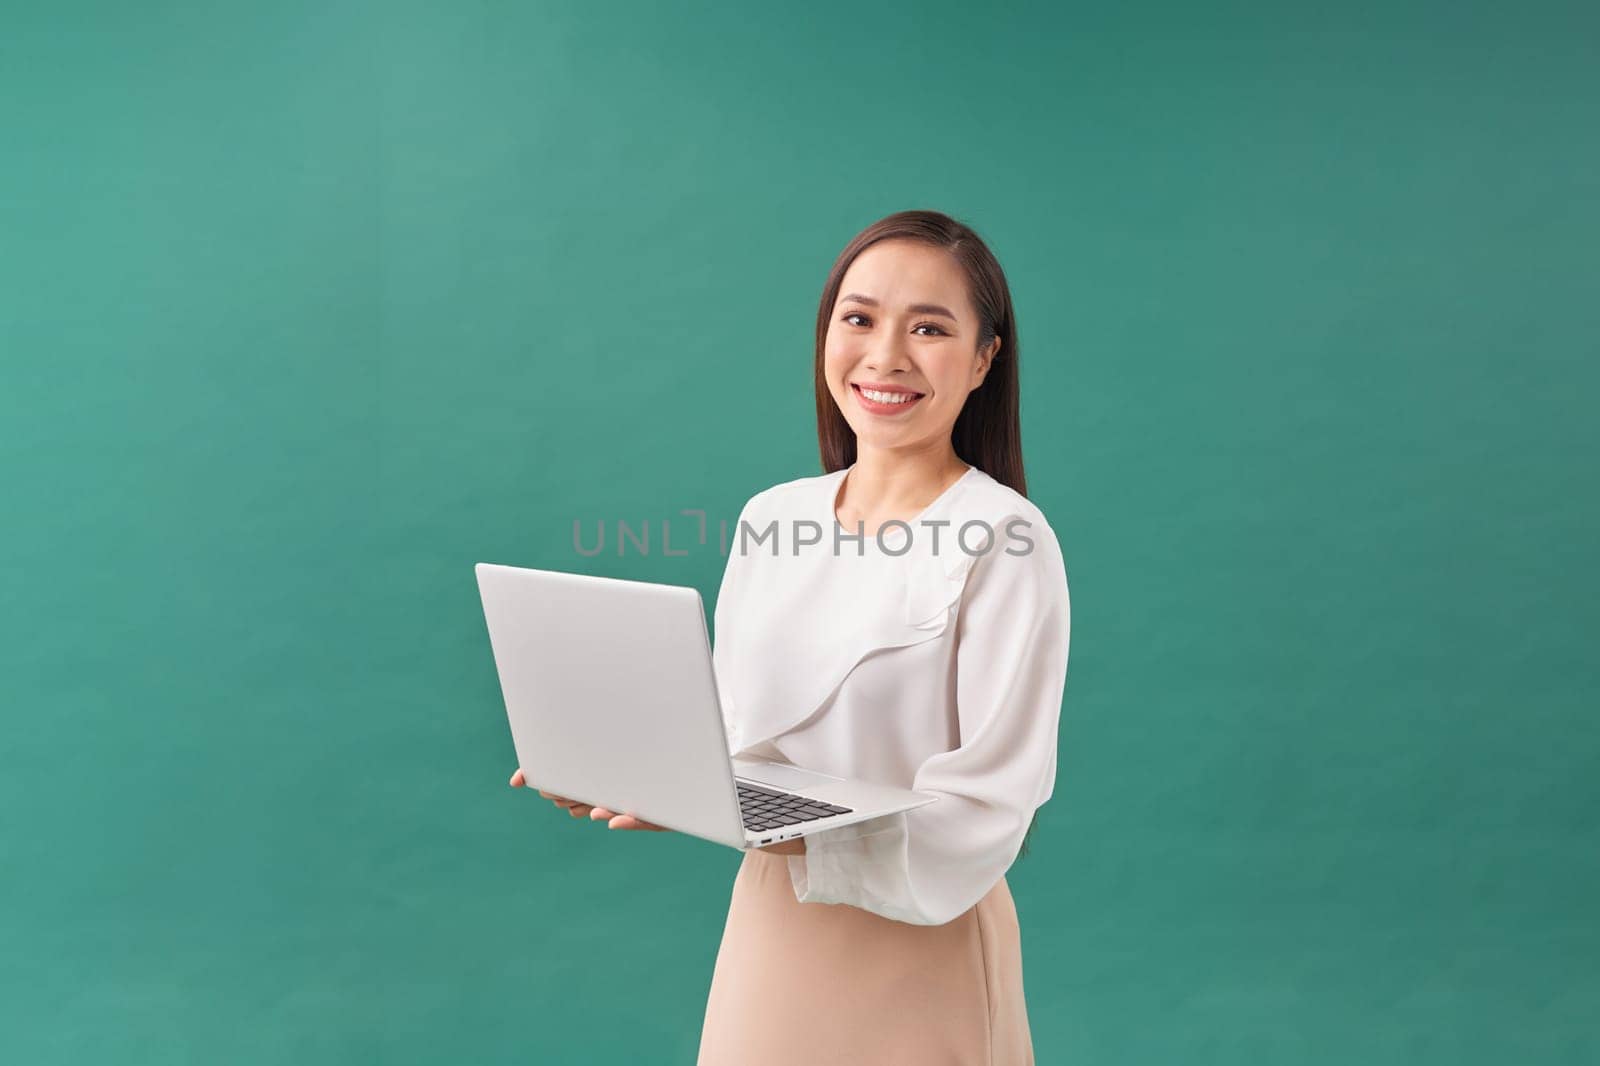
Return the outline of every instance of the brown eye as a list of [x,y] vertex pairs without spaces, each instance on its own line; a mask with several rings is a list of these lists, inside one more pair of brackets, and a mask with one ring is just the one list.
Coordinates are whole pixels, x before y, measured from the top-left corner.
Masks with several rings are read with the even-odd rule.
[[842,321],[849,322],[850,319],[855,318],[864,318],[865,316],[858,312],[851,312],[842,317]]

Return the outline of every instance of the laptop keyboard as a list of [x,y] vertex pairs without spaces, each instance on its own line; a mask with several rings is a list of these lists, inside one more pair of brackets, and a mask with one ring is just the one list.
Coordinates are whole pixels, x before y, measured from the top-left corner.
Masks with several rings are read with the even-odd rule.
[[803,796],[764,788],[740,781],[736,783],[744,826],[749,829],[763,830],[801,823],[850,812],[852,808],[835,805]]

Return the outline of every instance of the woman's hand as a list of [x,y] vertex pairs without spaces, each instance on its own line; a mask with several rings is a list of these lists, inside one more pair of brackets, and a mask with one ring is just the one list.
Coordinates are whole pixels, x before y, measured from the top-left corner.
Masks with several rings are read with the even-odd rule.
[[783,841],[776,844],[769,845],[756,849],[769,853],[781,855],[802,855],[806,854],[805,837]]
[[[586,804],[539,790],[539,794],[565,809],[574,818],[588,817],[592,820],[606,821],[609,829],[624,829],[666,832],[670,830],[627,814],[618,814],[605,808]],[[806,851],[804,837],[762,847],[757,850],[780,855],[804,855]],[[511,777],[509,783],[513,787],[525,787],[527,781],[520,767]]]
[[[670,830],[627,814],[618,814],[601,807],[586,804],[552,794],[541,789],[538,793],[565,810],[574,818],[588,817],[597,821],[606,821],[610,829],[627,829],[665,832]],[[526,787],[526,779],[520,767],[511,777],[509,783],[513,787]]]

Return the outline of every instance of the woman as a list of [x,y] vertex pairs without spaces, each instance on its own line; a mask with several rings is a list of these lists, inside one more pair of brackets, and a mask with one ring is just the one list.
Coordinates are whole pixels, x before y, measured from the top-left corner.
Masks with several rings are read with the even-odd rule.
[[[923,807],[747,852],[736,877],[702,1030],[698,1066],[782,1066],[820,1063],[1015,1066],[1034,1062],[1022,982],[1020,932],[1005,873],[1025,844],[1036,811],[1054,791],[1058,715],[1065,684],[1070,622],[1066,575],[1057,539],[1041,512],[1025,496],[1020,437],[1016,330],[1009,291],[999,264],[972,230],[940,213],[913,210],[889,216],[864,230],[842,251],[825,284],[816,325],[815,382],[823,474],[774,485],[745,503],[715,609],[715,666],[732,752],[930,792],[941,798]],[[661,827],[541,792],[571,813],[623,829]]]

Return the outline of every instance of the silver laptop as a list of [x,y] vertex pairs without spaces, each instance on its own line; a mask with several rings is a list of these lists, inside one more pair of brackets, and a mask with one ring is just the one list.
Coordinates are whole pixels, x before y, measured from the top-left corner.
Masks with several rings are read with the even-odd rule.
[[517,759],[529,786],[744,850],[936,802],[936,795],[834,776],[768,760],[730,757],[700,593],[688,587],[481,563],[475,569]]

